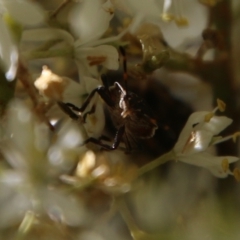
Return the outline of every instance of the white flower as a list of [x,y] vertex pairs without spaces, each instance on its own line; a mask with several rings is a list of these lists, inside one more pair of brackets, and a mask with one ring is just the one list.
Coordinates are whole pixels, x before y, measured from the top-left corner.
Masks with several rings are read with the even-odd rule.
[[15,0],[0,0],[0,30],[1,34],[0,43],[0,58],[3,69],[6,73],[7,80],[12,81],[15,77],[17,69],[18,59],[18,52],[17,47],[3,19],[3,15],[7,13],[9,15],[16,21],[25,26],[27,25],[32,26],[43,22],[45,15],[44,11],[40,7],[39,5],[30,1],[26,0],[19,1]]
[[[77,106],[77,107],[81,107],[85,99],[86,95],[90,94],[99,84],[99,81],[96,79],[88,77],[83,77],[82,79],[86,86],[84,86],[71,79],[66,77],[62,77],[55,74],[49,69],[45,66],[44,66],[40,77],[36,79],[34,85],[39,91],[40,95],[42,95],[46,101],[55,102],[59,102],[71,103]],[[103,105],[102,101],[99,101],[99,97],[97,93],[90,102],[86,110],[82,113],[75,113],[78,114],[83,114],[86,112],[90,111],[93,106],[95,106],[95,112],[89,115],[87,115],[86,122],[84,125],[86,129],[89,137],[90,136],[98,137],[102,135],[102,132],[105,125],[105,117],[102,104]],[[61,116],[63,114],[57,114],[55,110],[54,113],[55,118],[59,115]],[[79,124],[82,124],[81,120]]]
[[206,168],[213,173],[216,177],[225,177],[229,175],[227,174],[232,174],[228,167],[228,164],[235,162],[239,160],[239,158],[231,156],[227,156],[217,157],[205,151],[209,148],[208,147],[223,141],[230,139],[235,139],[238,135],[238,133],[225,138],[221,138],[218,134],[233,122],[231,119],[224,116],[215,116],[214,114],[218,108],[223,110],[224,104],[222,101],[218,100],[218,107],[212,112],[196,112],[191,115],[188,120],[182,131],[176,144],[174,147],[175,159],[186,163]]
[[[101,45],[101,40],[105,41],[105,39],[101,39],[96,41],[90,41],[86,44],[82,44],[80,40],[75,40],[73,36],[66,31],[54,28],[42,28],[38,29],[35,29],[23,31],[22,40],[26,42],[44,42],[54,40],[60,40],[64,41],[59,52],[65,52],[65,57],[72,57],[75,61],[78,68],[79,74],[79,78],[86,76],[90,76],[99,77],[97,66],[101,65],[108,69],[113,70],[117,70],[119,67],[118,56],[118,52],[114,46],[108,45]],[[51,57],[56,57],[49,55],[49,51],[46,51],[46,58]],[[57,51],[55,49],[54,55]],[[106,43],[108,40],[106,37]],[[84,81],[81,82],[84,84]]]
[[81,186],[89,183],[94,182],[96,187],[101,189],[106,192],[111,193],[125,193],[131,190],[131,185],[132,181],[136,179],[137,175],[137,167],[128,161],[124,162],[124,153],[119,151],[101,152],[96,154],[93,152],[88,150],[82,157],[78,163],[74,176],[63,175],[61,178],[64,182],[77,186]]
[[182,44],[185,40],[200,38],[201,34],[207,23],[207,17],[208,9],[196,0],[132,0],[124,1],[116,0],[112,0],[113,4],[121,10],[125,10],[128,14],[132,16],[133,20],[129,29],[131,33],[135,33],[143,22],[153,22],[158,25],[163,33],[164,38],[171,47],[176,47]]
[[79,69],[79,76],[93,76],[98,78],[99,74],[97,70],[97,66],[101,65],[111,70],[117,70],[119,66],[118,59],[118,51],[113,46],[107,45],[102,45],[101,38],[103,34],[108,30],[110,21],[114,15],[114,11],[113,6],[109,0],[104,3],[102,0],[90,0],[81,2],[71,13],[69,20],[73,30],[79,38],[74,42],[74,59],[75,59]]
[[[51,100],[56,100],[66,102],[70,102],[80,108],[83,102],[82,96],[89,93],[101,84],[101,82],[95,79],[91,78],[91,76],[98,79],[100,78],[98,68],[99,65],[111,70],[115,70],[119,69],[118,52],[115,47],[106,44],[107,42],[111,42],[122,36],[99,39],[105,33],[109,26],[109,23],[113,15],[112,5],[110,1],[103,2],[99,0],[95,1],[90,0],[79,3],[77,8],[73,10],[70,20],[70,24],[77,24],[72,26],[72,27],[79,38],[77,40],[70,34],[63,30],[52,28],[48,28],[29,30],[23,32],[23,41],[38,42],[42,42],[59,39],[64,41],[63,47],[69,49],[68,53],[75,61],[79,72],[80,84],[61,77],[62,78],[55,77],[55,81],[51,76],[51,80],[49,77],[50,76],[46,69],[42,72],[42,76],[35,82],[35,86],[37,87],[41,94]],[[102,133],[105,123],[104,119],[105,119],[102,105],[102,101],[99,101],[99,97],[97,93],[96,95],[91,101],[86,111],[87,113],[94,105],[96,113],[87,115],[86,126],[85,124],[89,136],[99,137]],[[48,55],[48,51],[46,51],[46,55]],[[46,74],[48,74],[47,78],[45,78]],[[45,81],[48,77],[49,81]],[[55,47],[54,51],[57,52]],[[104,43],[106,45],[100,45]]]
[[69,18],[70,24],[74,32],[78,36],[80,44],[88,43],[95,40],[99,39],[105,33],[109,26],[110,21],[114,14],[113,6],[109,0],[107,0],[104,4],[102,0],[87,0],[89,1],[84,1],[80,3],[75,7],[71,13]]
[[101,65],[111,70],[116,70],[119,68],[118,55],[118,51],[113,46],[107,45],[99,45],[101,46],[91,47],[80,47],[82,46],[75,47],[75,58],[77,65],[79,69],[79,75],[81,76],[85,75],[88,76],[99,77],[99,74],[97,70],[97,65]]
[[[113,13],[111,9],[112,6],[109,0],[102,4],[102,1],[86,1],[79,3],[80,8],[77,8],[78,17],[74,21],[79,22],[78,31],[79,39],[75,40],[73,36],[67,32],[59,29],[52,29],[48,28],[40,29],[28,30],[23,33],[23,40],[27,41],[42,42],[52,40],[60,39],[64,41],[64,47],[69,49],[69,55],[75,60],[79,72],[80,84],[70,81],[66,78],[58,77],[44,69],[40,78],[36,80],[35,85],[43,96],[47,99],[73,103],[80,108],[83,102],[82,96],[85,94],[90,94],[92,90],[99,86],[101,82],[88,76],[93,76],[98,79],[100,78],[98,68],[99,65],[111,70],[117,70],[119,66],[118,56],[118,52],[115,47],[108,45],[100,45],[100,44],[113,41],[117,37],[103,39],[99,39],[109,26],[109,21],[111,20]],[[99,97],[97,93],[90,103],[86,111],[87,113],[94,105],[95,113],[87,115],[86,128],[89,136],[99,137],[102,133],[105,123],[104,119],[105,119],[102,105],[102,101],[99,101]],[[73,13],[72,19],[74,18],[75,13]],[[49,54],[47,50],[45,54]],[[56,49],[53,50],[57,53]],[[84,24],[81,23],[83,20]]]
[[[54,188],[54,184],[58,179],[59,174],[69,169],[69,160],[75,158],[77,154],[76,146],[80,144],[81,140],[81,135],[78,130],[78,126],[67,125],[68,131],[59,132],[55,144],[50,145],[51,139],[49,129],[44,123],[40,123],[26,106],[20,102],[13,102],[8,110],[5,136],[1,143],[1,149],[7,161],[11,167],[2,169],[0,176],[0,227],[8,226],[14,224],[19,223],[23,218],[27,211],[32,211],[37,214],[47,213],[54,221],[61,221],[73,226],[81,224],[84,218],[84,211],[80,201],[63,191]],[[52,151],[55,147],[55,153]]]
[[67,32],[63,30],[52,28],[37,29],[25,31],[23,34],[23,40],[28,41],[32,41],[43,42],[49,40],[54,40],[59,39],[64,40],[67,45],[64,46],[72,48],[72,55],[79,69],[80,80],[82,76],[90,76],[99,77],[97,66],[101,65],[111,70],[117,70],[119,66],[118,59],[118,52],[115,47],[108,45],[101,45],[112,41],[121,37],[106,38],[100,39],[109,27],[109,23],[113,15],[112,9],[112,5],[109,0],[104,3],[100,0],[90,0],[79,3],[75,9],[73,9],[70,19],[70,23],[77,36],[77,39]]

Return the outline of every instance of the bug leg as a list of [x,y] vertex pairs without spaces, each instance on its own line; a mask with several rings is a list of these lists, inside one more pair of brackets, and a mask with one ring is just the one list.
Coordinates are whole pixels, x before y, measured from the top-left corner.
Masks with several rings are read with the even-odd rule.
[[95,89],[90,93],[85,101],[81,107],[78,107],[71,103],[66,103],[67,106],[71,108],[75,111],[82,112],[84,112],[87,107],[89,104],[92,98],[94,97],[95,93],[98,93],[101,97],[106,103],[107,104],[112,107],[113,105],[111,98],[109,95],[109,93],[108,89],[104,86],[99,86],[99,87]]
[[74,110],[80,112],[84,112],[87,107],[89,104],[91,100],[94,96],[97,91],[99,94],[100,95],[99,91],[100,92],[103,92],[105,88],[106,87],[101,86],[95,89],[90,93],[85,101],[82,106],[83,107],[78,108],[80,107],[77,107],[71,103],[66,103],[67,105],[68,106],[72,108]]
[[59,101],[58,104],[58,105],[64,113],[65,113],[71,118],[74,120],[78,120],[79,118],[79,116],[72,111],[67,104]]
[[111,142],[111,138],[105,135],[101,135],[103,136],[100,136],[99,140],[101,140]]
[[115,150],[119,145],[121,141],[123,135],[124,133],[125,127],[124,125],[120,127],[116,133],[113,144],[111,146],[103,143],[99,140],[101,139],[92,138],[92,137],[89,138],[84,142],[85,144],[91,142],[96,144],[102,147],[103,149],[108,150]]
[[82,109],[80,108],[79,108],[73,104],[71,103],[66,103],[67,106],[71,108],[75,111],[82,112],[80,110]]
[[115,136],[113,145],[112,146],[113,149],[116,149],[119,145],[122,139],[123,135],[125,131],[125,127],[124,125],[120,127],[117,131]]

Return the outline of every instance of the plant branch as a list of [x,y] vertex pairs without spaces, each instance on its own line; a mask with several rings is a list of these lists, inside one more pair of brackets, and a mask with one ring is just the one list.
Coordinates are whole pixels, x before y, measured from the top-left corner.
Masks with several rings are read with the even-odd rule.
[[173,160],[175,155],[173,151],[169,151],[171,152],[168,152],[154,160],[140,168],[138,171],[138,176],[140,176],[150,171],[167,162],[168,161]]

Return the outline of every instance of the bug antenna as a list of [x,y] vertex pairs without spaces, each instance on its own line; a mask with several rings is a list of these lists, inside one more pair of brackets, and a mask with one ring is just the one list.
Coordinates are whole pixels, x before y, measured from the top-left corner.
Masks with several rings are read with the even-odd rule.
[[122,56],[123,62],[123,77],[125,85],[126,93],[128,92],[127,85],[128,74],[127,73],[127,63],[126,54],[124,49],[121,45],[119,48],[119,49]]

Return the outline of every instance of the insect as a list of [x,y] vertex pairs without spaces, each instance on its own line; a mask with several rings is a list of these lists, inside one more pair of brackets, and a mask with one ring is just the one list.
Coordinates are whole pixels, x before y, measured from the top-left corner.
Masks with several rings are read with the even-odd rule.
[[[92,142],[98,145],[107,150],[112,150],[117,149],[119,145],[122,140],[125,144],[127,149],[131,150],[133,145],[136,144],[138,139],[145,139],[153,137],[158,126],[153,114],[150,109],[142,98],[132,92],[128,91],[127,80],[127,66],[126,57],[124,49],[121,46],[119,49],[123,57],[123,68],[124,72],[123,76],[124,82],[124,88],[119,82],[115,82],[113,86],[108,87],[108,81],[107,77],[103,74],[102,79],[103,85],[98,87],[91,92],[81,107],[78,107],[70,103],[66,103],[60,102],[58,103],[62,110],[66,113],[73,119],[77,120],[79,117],[74,111],[82,113],[85,111],[91,100],[96,93],[100,95],[100,96],[106,104],[108,110],[109,110],[113,124],[116,129],[116,133],[112,145],[108,145],[104,143],[99,139],[93,138],[91,137],[86,140],[85,143]],[[92,110],[87,113],[87,114],[92,112]],[[84,121],[85,119],[86,113],[84,117]]]

